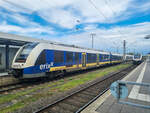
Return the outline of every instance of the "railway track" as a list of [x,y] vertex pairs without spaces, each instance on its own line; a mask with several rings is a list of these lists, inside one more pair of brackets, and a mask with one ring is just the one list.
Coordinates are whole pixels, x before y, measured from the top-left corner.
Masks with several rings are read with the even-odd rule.
[[[27,81],[23,82],[16,80],[15,80],[11,83],[6,84],[2,85],[0,85],[0,94],[2,94],[6,92],[11,92],[9,91],[17,90],[21,88],[25,88],[29,86],[37,85],[39,84],[48,82],[60,79],[64,76],[58,76],[52,79],[45,79],[47,80],[43,79],[40,79],[36,81],[30,80],[32,81]],[[91,69],[78,71],[72,72],[67,73],[64,77],[66,78],[67,77],[74,76],[76,75],[85,73],[97,70],[98,69],[97,68],[93,68]],[[13,77],[10,75],[6,76],[2,77],[4,76],[0,77],[4,79],[4,80],[8,77]],[[109,66],[104,66],[100,68],[98,68],[99,69],[103,69],[108,67]]]
[[16,79],[11,75],[6,75],[4,76],[0,76],[0,90],[1,90],[5,87],[18,83],[19,81]]
[[34,112],[35,113],[78,113],[80,112],[96,99],[100,96],[106,91],[107,91],[111,83],[117,80],[122,78],[137,66],[132,66],[130,67],[129,67],[120,71],[113,73],[109,75],[105,76],[100,79],[93,82],[91,84],[76,91],[71,93],[72,94],[67,95],[64,97],[60,98],[54,102]]
[[9,75],[2,75],[0,76],[0,80],[8,78],[11,78],[12,76],[8,74]]
[[23,87],[23,83],[22,85],[19,81],[18,83],[14,83],[7,85],[0,86],[0,94],[11,91],[16,89],[21,88]]
[[23,81],[25,82],[20,81],[10,84],[0,86],[0,94],[2,94],[6,92],[9,92],[14,90],[18,90],[22,88],[24,88],[31,87],[32,85],[32,87],[38,85],[42,84],[43,83],[49,82],[49,80],[43,80],[45,79],[40,80],[40,79],[36,81]]

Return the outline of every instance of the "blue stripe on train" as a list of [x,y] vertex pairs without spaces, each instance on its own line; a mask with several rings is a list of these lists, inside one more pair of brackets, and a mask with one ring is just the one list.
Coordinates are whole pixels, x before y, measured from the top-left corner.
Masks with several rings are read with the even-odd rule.
[[25,68],[24,67],[23,74],[34,74],[41,73],[46,71],[46,69],[40,70],[40,66],[34,66]]

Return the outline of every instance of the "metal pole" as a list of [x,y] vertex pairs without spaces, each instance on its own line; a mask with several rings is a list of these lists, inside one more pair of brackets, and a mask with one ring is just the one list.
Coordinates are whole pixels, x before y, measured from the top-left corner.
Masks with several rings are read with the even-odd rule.
[[93,47],[93,42],[94,44],[93,36],[92,34],[92,49]]
[[95,33],[91,33],[92,43],[92,49],[94,46],[94,37],[96,34]]
[[126,49],[126,41],[124,39],[123,44],[123,58],[125,61]]

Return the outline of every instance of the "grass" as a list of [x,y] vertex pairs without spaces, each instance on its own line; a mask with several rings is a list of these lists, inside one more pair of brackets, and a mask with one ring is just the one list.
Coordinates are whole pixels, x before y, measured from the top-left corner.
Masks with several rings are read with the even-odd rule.
[[[58,80],[55,82],[51,82],[48,84],[41,85],[26,91],[21,91],[17,92],[14,94],[9,94],[1,96],[0,97],[0,104],[5,103],[11,101],[15,99],[16,100],[20,98],[21,96],[25,96],[26,95],[37,91],[38,90],[45,88],[49,88],[50,89],[46,91],[48,92],[42,92],[35,94],[35,93],[29,97],[25,97],[25,99],[17,102],[14,104],[10,106],[6,107],[2,109],[0,109],[0,113],[5,113],[12,112],[19,109],[24,107],[29,104],[36,101],[40,98],[43,97],[47,97],[55,94],[58,93],[62,92],[67,91],[78,86],[79,85],[84,84],[90,81],[95,80],[95,79],[116,71],[127,67],[131,65],[132,64],[121,64],[116,66],[110,67],[103,69],[91,72],[85,73],[86,74],[81,74],[77,76],[72,77],[68,77],[68,78],[64,80],[65,79]],[[54,86],[56,87],[51,87]]]
[[21,102],[19,102],[11,106],[4,108],[0,110],[0,113],[10,113],[18,109],[20,109],[26,106],[25,105],[25,104]]
[[57,90],[61,92],[63,92],[70,89],[77,87],[79,85],[84,84],[88,82],[96,79],[97,78],[101,77],[110,73],[116,71],[120,69],[125,68],[129,66],[129,64],[121,64],[121,65],[113,67],[105,68],[107,69],[99,70],[94,72],[90,72],[86,74],[82,74],[82,75],[79,79],[79,77],[76,79],[68,82],[60,86],[55,87],[50,89],[50,91]]

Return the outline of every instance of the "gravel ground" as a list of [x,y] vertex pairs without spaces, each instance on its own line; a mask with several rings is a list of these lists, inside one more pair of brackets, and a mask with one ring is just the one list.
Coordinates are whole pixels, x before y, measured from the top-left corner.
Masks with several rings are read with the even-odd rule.
[[11,77],[0,77],[0,86],[14,83],[15,83],[19,81],[13,77],[9,76]]

